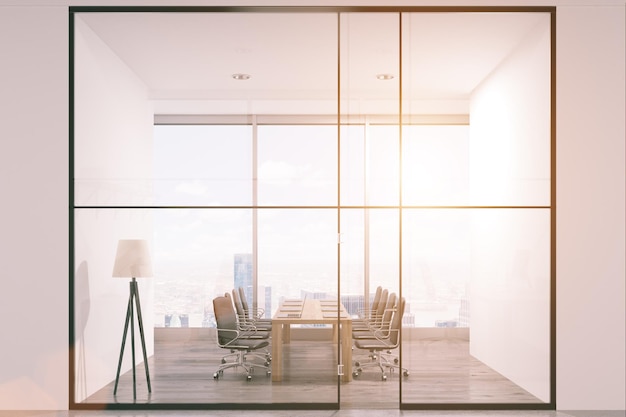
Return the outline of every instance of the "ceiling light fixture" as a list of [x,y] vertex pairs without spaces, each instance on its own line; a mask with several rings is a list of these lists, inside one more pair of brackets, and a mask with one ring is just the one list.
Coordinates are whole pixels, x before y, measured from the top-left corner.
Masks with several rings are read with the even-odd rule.
[[250,75],[249,74],[239,73],[234,73],[236,74],[232,74],[232,78],[236,80],[246,80],[250,79]]
[[382,74],[377,74],[376,77],[379,80],[390,80],[394,78],[395,77],[391,74],[385,73],[380,73]]

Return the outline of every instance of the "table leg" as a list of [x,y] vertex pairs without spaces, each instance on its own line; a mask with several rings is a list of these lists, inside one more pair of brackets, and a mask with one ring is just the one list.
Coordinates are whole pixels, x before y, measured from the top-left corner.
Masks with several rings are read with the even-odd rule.
[[290,343],[290,324],[283,324],[283,328],[282,331],[283,333],[282,338],[282,342],[287,344]]
[[343,370],[344,374],[342,378],[343,382],[348,382],[352,381],[352,324],[351,320],[346,320],[341,322],[342,326],[342,354]]
[[282,331],[283,325],[279,323],[273,323],[272,328],[272,363],[272,381],[277,382],[282,380]]

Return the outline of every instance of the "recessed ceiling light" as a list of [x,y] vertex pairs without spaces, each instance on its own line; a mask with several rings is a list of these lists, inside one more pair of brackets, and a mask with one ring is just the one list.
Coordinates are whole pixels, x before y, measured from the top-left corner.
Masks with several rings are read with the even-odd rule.
[[250,75],[249,74],[239,73],[234,73],[236,74],[232,74],[232,78],[236,80],[246,80],[250,79]]
[[395,77],[391,74],[383,73],[379,74],[377,74],[376,77],[379,80],[390,80],[394,78]]

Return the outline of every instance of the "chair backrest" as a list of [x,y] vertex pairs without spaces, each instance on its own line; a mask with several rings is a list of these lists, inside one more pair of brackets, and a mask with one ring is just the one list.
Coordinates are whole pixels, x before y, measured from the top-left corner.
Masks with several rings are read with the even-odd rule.
[[244,289],[243,287],[238,287],[240,301],[245,315],[249,318],[251,317],[249,307]]
[[400,330],[402,325],[402,320],[404,312],[405,306],[405,298],[401,297],[393,316],[391,324],[390,342],[392,343],[393,347],[397,347],[399,343]]
[[386,306],[383,313],[381,325],[383,326],[383,331],[385,335],[388,335],[394,313],[396,307],[397,297],[395,293],[390,293],[387,301]]
[[378,286],[375,293],[370,309],[370,311],[376,311],[380,302],[380,300],[382,293],[382,286]]
[[233,301],[236,311],[236,313],[240,319],[241,320],[245,320],[246,318],[246,314],[244,309],[242,305],[241,299],[239,295],[239,292],[235,289],[232,290],[232,295]]
[[[218,340],[220,344],[225,344],[236,337],[236,332],[233,332],[232,330],[237,330],[237,317],[231,299],[225,295],[226,296],[220,296],[213,299],[213,303],[214,313],[217,325]],[[231,331],[222,331],[224,330],[231,330]]]
[[382,291],[378,306],[375,312],[375,316],[373,321],[377,324],[379,324],[382,322],[382,318],[387,302],[389,296],[387,288]]

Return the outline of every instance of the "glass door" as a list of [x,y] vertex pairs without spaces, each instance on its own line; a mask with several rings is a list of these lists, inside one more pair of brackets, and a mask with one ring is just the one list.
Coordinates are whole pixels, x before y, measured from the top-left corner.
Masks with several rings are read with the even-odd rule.
[[[395,337],[398,341],[399,331],[389,333],[390,314],[400,298],[399,272],[400,142],[399,118],[400,98],[400,24],[400,13],[342,13],[340,21],[340,217],[340,297],[352,319],[352,381],[341,385],[341,408],[386,408],[398,406],[401,374],[391,367],[399,361],[400,343],[378,348]],[[377,288],[384,290],[385,299],[379,312],[371,312]]]

